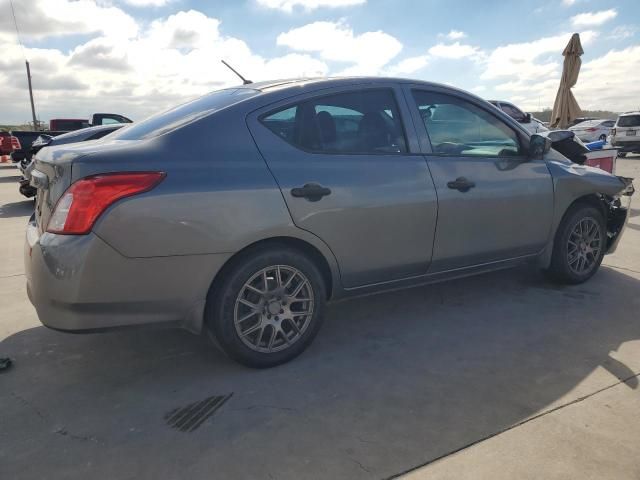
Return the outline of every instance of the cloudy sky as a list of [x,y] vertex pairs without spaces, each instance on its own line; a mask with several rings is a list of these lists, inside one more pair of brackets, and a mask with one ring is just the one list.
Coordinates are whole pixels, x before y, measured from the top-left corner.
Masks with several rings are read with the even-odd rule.
[[212,90],[238,83],[237,79],[219,63],[224,58],[251,80],[328,75],[386,75],[416,78],[451,84],[485,97],[511,100],[528,110],[552,106],[562,66],[561,52],[572,32],[580,32],[585,52],[575,95],[583,108],[625,110],[640,108],[640,0],[631,0],[253,0],[13,0],[23,47],[19,45],[8,0],[0,0],[0,123],[21,122],[30,119],[24,60],[30,60],[38,118],[45,121],[53,117],[85,117],[95,111],[111,111],[137,119]]

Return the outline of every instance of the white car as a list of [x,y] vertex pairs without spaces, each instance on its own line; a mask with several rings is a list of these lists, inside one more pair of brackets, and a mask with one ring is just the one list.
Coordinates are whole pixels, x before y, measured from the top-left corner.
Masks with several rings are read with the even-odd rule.
[[489,102],[521,124],[532,134],[549,131],[549,129],[539,120],[531,116],[531,113],[525,113],[511,103],[505,101],[489,100]]
[[624,157],[628,153],[640,153],[640,111],[622,113],[618,118],[614,127],[611,132],[611,144],[618,149],[620,157]]
[[616,122],[614,120],[600,119],[590,120],[579,123],[569,128],[569,130],[574,132],[574,134],[584,142],[592,142],[600,140],[606,141],[612,129]]

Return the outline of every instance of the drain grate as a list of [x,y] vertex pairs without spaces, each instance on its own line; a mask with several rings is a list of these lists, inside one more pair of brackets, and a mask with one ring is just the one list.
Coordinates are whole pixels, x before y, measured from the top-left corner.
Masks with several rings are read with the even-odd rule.
[[168,425],[175,429],[184,432],[192,432],[201,426],[203,422],[213,415],[234,393],[223,396],[212,396],[198,402],[193,403],[181,408],[177,408],[172,410],[165,415],[165,419]]

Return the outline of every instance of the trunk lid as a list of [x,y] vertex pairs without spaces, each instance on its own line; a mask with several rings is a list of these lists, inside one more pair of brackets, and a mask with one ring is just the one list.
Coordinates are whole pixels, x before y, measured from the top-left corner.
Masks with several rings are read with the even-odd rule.
[[70,185],[72,181],[72,165],[74,161],[89,154],[93,148],[69,145],[69,147],[64,146],[43,148],[35,155],[35,165],[31,174],[30,185],[37,189],[35,208],[35,216],[39,232],[43,233],[46,229],[47,224],[58,200]]

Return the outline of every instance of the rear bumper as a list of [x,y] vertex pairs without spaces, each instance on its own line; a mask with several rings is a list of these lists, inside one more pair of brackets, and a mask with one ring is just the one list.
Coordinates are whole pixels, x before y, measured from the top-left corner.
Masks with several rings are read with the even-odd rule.
[[612,146],[620,152],[629,153],[629,152],[634,153],[640,153],[640,140],[636,141],[614,141],[612,142]]
[[171,257],[137,258],[125,258],[93,233],[82,236],[55,235],[46,233],[40,236],[32,216],[27,228],[24,256],[28,295],[43,325],[58,330],[78,332],[88,332],[156,324],[179,326],[198,333],[201,329],[207,292],[214,277],[229,256],[225,254]]

